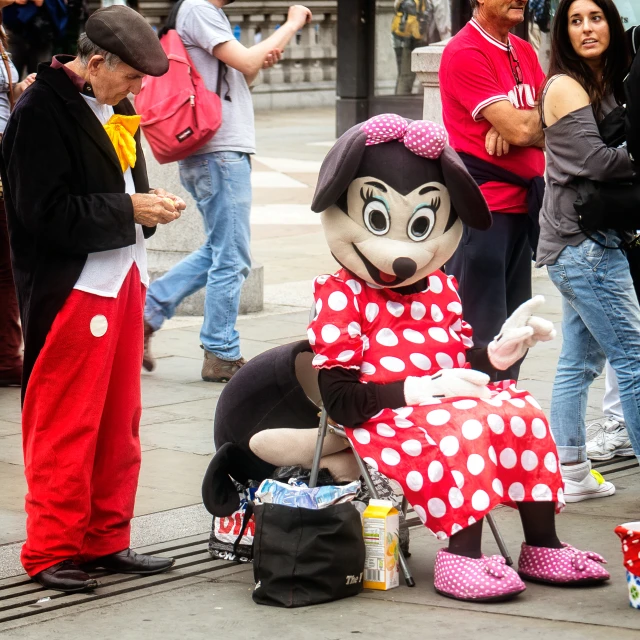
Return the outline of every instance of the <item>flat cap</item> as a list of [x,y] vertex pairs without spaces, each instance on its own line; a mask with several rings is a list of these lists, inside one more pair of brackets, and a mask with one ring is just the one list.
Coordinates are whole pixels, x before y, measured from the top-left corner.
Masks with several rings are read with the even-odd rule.
[[85,24],[85,31],[88,38],[95,44],[106,51],[118,56],[122,61],[141,73],[153,76],[160,76],[167,72],[169,66],[169,62],[156,34],[148,23],[139,13],[124,5],[115,5],[94,11]]

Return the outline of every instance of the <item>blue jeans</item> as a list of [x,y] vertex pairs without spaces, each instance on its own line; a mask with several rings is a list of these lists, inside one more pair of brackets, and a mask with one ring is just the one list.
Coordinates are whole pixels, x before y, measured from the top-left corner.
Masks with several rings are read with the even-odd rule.
[[242,285],[251,268],[250,245],[251,172],[250,159],[247,154],[233,151],[221,151],[192,156],[178,163],[181,182],[195,200],[204,222],[206,241],[200,248],[182,260],[163,276],[151,284],[147,293],[145,319],[153,330],[158,330],[164,321],[174,315],[176,308],[184,298],[205,287],[204,320],[200,335],[201,342],[205,349],[223,360],[236,360],[241,357],[239,334],[235,328]]
[[[628,261],[621,250],[607,249],[587,238],[577,247],[566,246],[554,265],[548,266],[549,277],[563,296],[563,342],[552,394],[550,423],[562,464],[586,461],[586,436],[585,419],[589,386],[602,371],[606,359],[615,371],[619,383],[622,408],[634,452],[640,457],[640,309],[630,273]],[[594,237],[600,242],[609,246],[619,245],[619,236],[613,232],[597,232]]]

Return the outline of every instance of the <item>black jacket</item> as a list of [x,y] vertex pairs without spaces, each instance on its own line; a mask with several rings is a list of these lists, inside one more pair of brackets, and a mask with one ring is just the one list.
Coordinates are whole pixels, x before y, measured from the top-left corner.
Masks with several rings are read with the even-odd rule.
[[[1,172],[10,237],[14,275],[20,309],[25,347],[22,391],[23,399],[29,377],[52,323],[80,276],[89,253],[120,248],[135,244],[136,239],[132,200],[125,192],[124,177],[114,148],[103,127],[62,68],[53,70],[49,63],[39,65],[36,81],[19,100],[8,122],[2,142]],[[137,192],[148,192],[149,188],[139,130],[136,134],[137,160],[132,173]],[[113,108],[116,113],[132,116],[136,112],[129,100],[125,99]],[[154,228],[144,228],[145,238],[153,234]]]

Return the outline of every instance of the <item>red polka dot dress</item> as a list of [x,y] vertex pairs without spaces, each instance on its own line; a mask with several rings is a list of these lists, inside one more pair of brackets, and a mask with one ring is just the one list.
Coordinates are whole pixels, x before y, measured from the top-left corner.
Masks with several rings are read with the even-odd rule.
[[[440,539],[444,539],[480,519],[499,503],[512,506],[521,501],[556,501],[558,510],[564,506],[563,489],[556,448],[545,416],[534,398],[509,381],[490,385],[492,397],[486,400],[464,397],[433,399],[430,403],[384,410],[357,428],[345,428],[351,443],[367,464],[400,483],[408,500],[424,524]],[[367,283],[343,269],[335,274],[319,276],[314,282],[316,316],[309,326],[308,337],[315,354],[313,363],[316,368],[342,367],[359,370],[361,382],[391,383],[412,376],[432,375],[445,368],[466,367],[466,349],[472,346],[471,327],[462,320],[462,308],[455,279],[438,270],[429,276],[427,289],[420,293],[405,295]]]

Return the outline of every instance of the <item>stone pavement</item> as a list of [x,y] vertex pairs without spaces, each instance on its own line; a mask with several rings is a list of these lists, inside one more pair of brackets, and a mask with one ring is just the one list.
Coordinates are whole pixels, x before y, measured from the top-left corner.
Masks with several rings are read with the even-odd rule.
[[[610,633],[617,639],[638,637],[640,613],[627,608],[618,541],[611,530],[622,521],[638,519],[640,484],[637,470],[622,470],[614,474],[618,492],[612,498],[569,506],[559,520],[561,538],[606,554],[615,580],[604,589],[564,590],[532,585],[516,602],[499,605],[466,605],[437,596],[432,589],[433,558],[440,544],[422,528],[413,529],[410,561],[418,586],[412,590],[404,586],[386,593],[367,592],[356,598],[324,606],[288,611],[255,606],[250,599],[252,584],[250,568],[242,567],[200,574],[178,581],[84,602],[80,595],[73,607],[0,625],[10,638],[76,638],[90,633],[103,638],[209,638],[213,634],[233,638],[344,638],[363,633],[373,638],[395,638],[406,627],[441,638],[460,638],[473,634],[479,638],[537,638],[546,633],[559,633],[565,639],[591,638]],[[248,358],[274,346],[304,338],[311,299],[312,276],[336,269],[328,252],[317,216],[308,209],[320,163],[333,138],[334,111],[324,110],[258,113],[258,155],[254,162],[254,207],[252,213],[252,248],[254,259],[265,267],[265,311],[239,318],[243,354]],[[142,468],[133,527],[133,546],[181,544],[181,540],[203,540],[211,520],[200,504],[201,479],[213,451],[212,424],[216,401],[224,386],[200,380],[201,354],[198,335],[201,318],[184,316],[171,319],[153,340],[158,363],[156,372],[143,374]],[[0,578],[20,574],[19,546],[24,537],[23,501],[26,488],[23,477],[18,390],[0,389]],[[547,410],[561,338],[539,346],[527,357],[520,386],[529,389]],[[535,272],[534,291],[546,295],[545,316],[560,324],[560,298],[544,272]],[[501,507],[495,516],[515,558],[521,535],[516,513]],[[589,403],[589,417],[599,416],[603,381],[596,381]],[[152,185],[169,174],[149,160]],[[487,552],[496,551],[492,538],[486,534]],[[192,205],[184,216],[199,216]],[[0,613],[3,609],[3,594],[0,590]],[[174,177],[171,188],[180,188]]]

